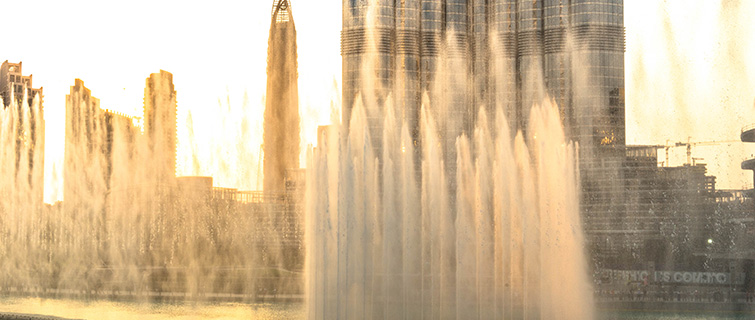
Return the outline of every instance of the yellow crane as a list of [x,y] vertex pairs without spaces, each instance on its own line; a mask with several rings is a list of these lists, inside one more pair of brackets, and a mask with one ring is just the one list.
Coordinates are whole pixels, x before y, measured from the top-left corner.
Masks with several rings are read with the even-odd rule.
[[688,137],[687,142],[676,142],[673,144],[668,143],[671,140],[667,140],[665,148],[666,156],[665,166],[669,166],[669,149],[675,147],[680,147],[685,146],[686,148],[687,160],[684,166],[694,165],[694,160],[702,160],[702,158],[692,158],[692,146],[710,146],[736,143],[741,141],[737,140],[715,141],[705,141],[695,142],[691,141],[691,137]]

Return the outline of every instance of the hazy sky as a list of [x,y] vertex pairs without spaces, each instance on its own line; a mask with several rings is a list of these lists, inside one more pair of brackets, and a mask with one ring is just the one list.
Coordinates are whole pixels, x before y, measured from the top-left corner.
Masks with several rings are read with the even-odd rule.
[[[173,73],[177,92],[179,138],[178,175],[214,175],[216,186],[256,189],[265,87],[267,42],[272,1],[182,1],[136,0],[119,2],[73,0],[69,1],[14,1],[0,5],[3,28],[11,26],[0,46],[0,60],[23,61],[23,73],[34,75],[34,86],[44,86],[46,128],[45,201],[62,199],[62,174],[65,97],[76,77],[82,79],[103,107],[132,115],[141,116],[145,78],[161,69]],[[627,138],[631,144],[663,144],[691,137],[692,141],[737,140],[742,126],[755,122],[755,40],[755,24],[750,22],[755,13],[755,1],[667,0],[626,0],[625,5],[625,24],[627,31],[626,76]],[[316,126],[330,121],[333,102],[339,108],[341,61],[340,52],[341,4],[338,0],[316,1],[291,1],[298,36],[300,110],[302,117],[302,147],[314,142]],[[752,183],[751,175],[738,167],[741,160],[755,152],[755,148],[736,144],[720,147],[695,147],[692,156],[705,158],[710,173],[719,176],[719,188],[736,188]],[[675,147],[672,165],[684,162],[685,149]]]
[[[755,14],[755,1],[744,0],[716,1],[706,0],[684,1],[626,0],[625,5],[625,24],[627,32],[626,71],[626,114],[628,144],[663,144],[690,139],[694,142],[739,140],[740,128],[755,122],[755,25],[751,22]],[[691,156],[705,159],[700,162],[708,163],[708,172],[718,177],[718,188],[740,188],[744,185],[752,185],[752,172],[740,170],[741,161],[755,153],[755,147],[738,142],[726,145],[693,147]],[[686,148],[676,148],[672,150],[672,166],[686,162]],[[662,150],[658,161],[666,160]]]

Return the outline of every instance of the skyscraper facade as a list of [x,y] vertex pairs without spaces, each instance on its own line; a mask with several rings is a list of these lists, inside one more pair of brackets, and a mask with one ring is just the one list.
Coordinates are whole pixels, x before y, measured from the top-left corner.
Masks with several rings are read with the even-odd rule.
[[264,163],[264,182],[263,187],[265,192],[283,192],[285,188],[285,174],[288,169],[299,169],[300,131],[298,101],[296,31],[289,0],[274,0],[269,37],[268,52],[267,83],[266,106],[264,114],[264,135],[263,139]]
[[[623,55],[624,51],[623,0],[588,1],[584,0],[494,0],[421,0],[396,2],[384,0],[345,0],[343,4],[343,27],[342,36],[344,121],[348,122],[357,96],[361,96],[371,122],[378,122],[387,97],[391,95],[400,112],[412,124],[417,116],[422,93],[440,96],[435,80],[446,80],[439,85],[455,89],[451,97],[461,92],[465,98],[451,98],[457,105],[445,113],[474,113],[478,107],[504,107],[515,128],[526,129],[529,107],[548,95],[559,104],[569,134],[585,145],[591,139],[599,145],[624,145],[623,101],[624,81]],[[438,71],[444,74],[443,79],[436,79]]]
[[[623,215],[623,165],[625,157],[624,52],[623,0],[412,0],[402,1],[376,0],[344,0],[342,40],[343,74],[343,121],[347,127],[356,103],[363,103],[374,146],[379,149],[386,101],[393,99],[397,112],[416,134],[422,97],[427,94],[429,111],[435,116],[446,154],[453,154],[455,137],[474,128],[478,110],[485,110],[491,118],[497,108],[503,109],[512,130],[527,130],[530,108],[547,98],[554,99],[558,106],[567,136],[579,144],[583,195],[582,210],[587,219],[609,219]],[[446,163],[454,163],[455,156],[447,156]]]

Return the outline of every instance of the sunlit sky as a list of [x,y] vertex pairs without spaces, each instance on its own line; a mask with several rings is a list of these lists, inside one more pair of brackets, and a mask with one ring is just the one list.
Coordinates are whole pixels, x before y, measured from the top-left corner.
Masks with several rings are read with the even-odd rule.
[[[82,79],[103,107],[141,117],[145,78],[161,69],[173,73],[178,103],[178,175],[214,175],[216,186],[256,189],[266,79],[266,54],[272,1],[186,1],[134,0],[121,2],[72,0],[67,1],[13,1],[0,4],[0,22],[7,31],[0,46],[0,61],[23,62],[23,74],[33,74],[35,87],[43,86],[46,125],[45,200],[49,202],[62,199],[62,168],[64,149],[65,96],[76,78]],[[749,19],[755,15],[755,1],[667,0],[626,0],[625,5],[625,24],[627,31],[626,74],[627,143],[632,144],[663,144],[690,139],[694,142],[738,140],[741,127],[755,122],[755,25]],[[333,102],[339,104],[341,61],[340,52],[341,4],[338,0],[318,1],[291,1],[298,36],[300,111],[302,118],[302,148],[314,142],[317,125],[330,123]],[[740,162],[755,152],[755,148],[736,143],[722,146],[696,146],[692,155],[709,164],[709,173],[718,176],[719,188],[739,188],[752,182],[750,173],[739,169]],[[681,165],[686,159],[685,148],[672,148],[672,165]],[[245,132],[240,129],[243,118],[248,122],[250,130]],[[666,160],[661,151],[659,161]]]

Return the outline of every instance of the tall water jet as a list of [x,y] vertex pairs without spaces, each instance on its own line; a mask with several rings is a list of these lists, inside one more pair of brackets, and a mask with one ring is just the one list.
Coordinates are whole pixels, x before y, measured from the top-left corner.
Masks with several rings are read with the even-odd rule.
[[[387,96],[393,96],[399,121],[406,120],[417,145],[424,143],[419,137],[419,95],[426,93],[430,102],[428,110],[436,119],[446,158],[444,162],[448,170],[456,168],[455,139],[462,133],[472,136],[479,108],[491,115],[499,108],[505,112],[512,133],[528,130],[529,113],[532,105],[550,97],[556,101],[568,140],[579,142],[583,213],[596,267],[616,250],[614,237],[602,232],[626,221],[627,200],[621,189],[628,181],[623,173],[625,144],[624,113],[624,45],[623,0],[575,1],[543,0],[496,0],[484,1],[428,0],[395,2],[379,0],[343,1],[342,55],[343,59],[343,121],[348,129],[356,96],[361,95],[376,154],[380,155]],[[457,175],[449,170],[449,179],[452,188]]]
[[64,206],[65,216],[74,229],[79,229],[83,231],[81,235],[68,234],[59,244],[68,243],[60,249],[66,253],[65,269],[62,281],[85,278],[86,264],[101,265],[100,259],[105,255],[106,223],[107,218],[106,213],[109,170],[112,166],[108,152],[108,144],[105,115],[105,110],[101,110],[99,99],[95,98],[80,79],[76,79],[66,98],[66,123],[64,167]]
[[482,108],[473,136],[459,136],[456,143],[455,187],[450,182],[436,123],[424,105],[421,118],[422,129],[421,172],[419,180],[415,170],[414,147],[407,123],[397,124],[392,105],[387,105],[382,157],[374,154],[363,108],[358,98],[348,132],[333,127],[322,140],[327,142],[308,153],[307,232],[312,240],[308,248],[308,315],[310,319],[359,318],[424,318],[481,319],[554,318],[587,319],[592,318],[592,297],[588,279],[579,211],[578,175],[575,147],[565,140],[556,106],[548,101],[531,109],[528,134],[511,137],[504,112],[499,109],[491,122]]
[[[45,286],[53,288],[81,288],[105,280],[95,270],[124,264],[122,256],[116,253],[120,250],[134,254],[126,248],[139,246],[128,241],[139,228],[130,217],[124,215],[124,208],[130,208],[132,216],[139,217],[145,195],[139,193],[137,186],[142,188],[146,194],[154,194],[154,189],[145,184],[145,166],[141,165],[140,156],[146,155],[145,150],[139,150],[141,133],[133,118],[101,108],[99,99],[95,98],[82,80],[76,79],[66,98],[66,122],[64,172],[64,201],[62,211],[55,211],[58,215],[52,224],[55,228],[50,240],[55,242],[56,250],[50,256],[51,273],[39,275],[47,280]],[[119,274],[123,270],[118,268],[115,274]],[[132,255],[130,262],[138,259]],[[162,167],[157,164],[151,168]]]
[[21,283],[35,283],[37,279],[33,278],[34,273],[45,269],[44,262],[50,249],[50,244],[40,234],[50,231],[45,226],[47,217],[42,214],[44,151],[44,114],[42,104],[42,89],[32,89],[32,77],[22,75],[21,63],[9,63],[5,61],[0,66],[0,198],[0,276],[0,287]]
[[[562,112],[571,108],[594,108],[593,104],[572,106],[572,97],[590,96],[591,76],[572,75],[583,60],[574,52],[594,48],[590,26],[614,11],[584,16],[571,15],[572,9],[584,9],[583,4],[551,1],[407,1],[399,3],[376,1],[343,1],[343,125],[330,131],[328,139],[309,156],[308,197],[309,257],[311,318],[520,318],[564,316],[589,319],[592,307],[581,230],[576,150],[569,146],[572,139],[592,146],[597,141],[576,134],[564,136],[563,122],[587,133],[603,122],[575,123],[574,114]],[[570,260],[565,270],[555,270],[548,264],[556,257]],[[573,309],[556,298],[570,292]],[[581,46],[571,45],[568,33],[575,32]],[[405,44],[418,43],[418,60]],[[609,33],[611,44],[622,42],[615,32]],[[553,275],[568,273],[570,284]],[[414,98],[417,85],[424,96]],[[419,23],[415,23],[415,10],[419,10]],[[561,105],[546,99],[556,97]],[[588,137],[603,135],[597,130]],[[413,107],[421,100],[422,108]]]
[[283,192],[285,188],[284,181],[287,169],[299,169],[300,131],[300,124],[298,103],[296,31],[289,0],[274,0],[269,37],[268,50],[267,84],[266,105],[264,116],[264,191],[269,192]]

